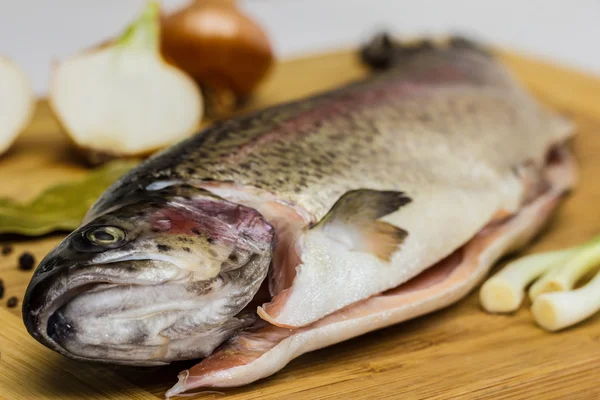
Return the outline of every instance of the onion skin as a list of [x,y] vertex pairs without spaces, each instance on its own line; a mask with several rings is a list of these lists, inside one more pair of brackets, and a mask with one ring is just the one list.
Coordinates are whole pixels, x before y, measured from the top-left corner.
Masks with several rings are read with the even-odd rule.
[[272,47],[266,34],[257,23],[241,13],[232,0],[196,0],[187,7],[167,16],[161,18],[161,52],[165,57],[194,78],[201,87],[209,87],[216,90],[230,90],[238,97],[243,99],[249,96],[268,73],[275,61]]

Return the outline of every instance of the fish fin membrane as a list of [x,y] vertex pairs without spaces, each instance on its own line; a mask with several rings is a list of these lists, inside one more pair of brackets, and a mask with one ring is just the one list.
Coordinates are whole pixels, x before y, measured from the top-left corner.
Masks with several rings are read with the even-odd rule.
[[373,36],[360,50],[360,56],[363,63],[375,70],[386,70],[400,64],[415,55],[430,51],[435,51],[443,48],[448,49],[469,49],[478,51],[485,54],[490,54],[490,52],[478,43],[462,36],[451,36],[443,43],[434,43],[433,41],[426,39],[420,41],[407,43],[402,43],[396,40],[387,32],[382,32]]
[[404,241],[409,234],[406,230],[379,219],[396,211],[400,208],[410,203],[411,199],[402,192],[394,191],[380,191],[365,189],[360,189],[345,193],[334,205],[327,215],[316,225],[310,231],[319,230],[334,239],[343,243],[348,246],[350,250],[370,252],[382,260],[389,261],[394,253]]

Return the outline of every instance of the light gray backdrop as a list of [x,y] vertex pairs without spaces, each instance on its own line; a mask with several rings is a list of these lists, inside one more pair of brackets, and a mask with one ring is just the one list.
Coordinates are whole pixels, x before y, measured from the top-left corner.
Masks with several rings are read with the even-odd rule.
[[[494,44],[518,50],[600,75],[600,0],[346,0],[240,0],[241,6],[262,23],[269,33],[280,57],[290,57],[335,48],[352,46],[380,28],[391,28],[398,33],[412,36],[425,33],[445,33],[455,31],[473,34]],[[144,0],[0,0],[0,54],[12,57],[27,70],[38,93],[42,94],[47,90],[50,65],[53,59],[61,58],[101,41],[120,31],[143,6]],[[164,7],[171,10],[185,4],[188,0],[163,0]]]

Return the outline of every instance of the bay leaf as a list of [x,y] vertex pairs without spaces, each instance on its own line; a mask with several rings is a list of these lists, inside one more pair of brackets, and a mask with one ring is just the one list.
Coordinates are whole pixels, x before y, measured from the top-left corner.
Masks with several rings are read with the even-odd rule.
[[5,234],[9,233],[30,236],[37,236],[56,231],[71,231],[77,228],[88,210],[96,200],[110,185],[140,162],[139,161],[129,160],[117,160],[91,171],[85,178],[76,181],[59,183],[49,187],[29,202],[21,203],[12,199],[0,198],[0,233]]

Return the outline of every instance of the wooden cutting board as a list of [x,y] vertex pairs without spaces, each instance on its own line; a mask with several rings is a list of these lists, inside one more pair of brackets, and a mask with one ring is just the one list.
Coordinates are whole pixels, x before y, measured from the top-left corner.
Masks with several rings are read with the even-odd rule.
[[[600,317],[593,318],[571,329],[555,334],[546,333],[533,325],[527,306],[511,316],[486,315],[479,307],[476,292],[448,309],[302,356],[276,375],[247,387],[228,391],[227,395],[205,394],[196,397],[204,399],[392,399],[600,399]],[[6,309],[6,299],[13,295],[21,299],[31,274],[17,270],[17,258],[24,251],[32,251],[39,261],[64,235],[59,234],[37,239],[2,238],[2,243],[12,243],[15,251],[7,256],[0,255],[0,278],[4,279],[7,290],[0,307],[0,400],[41,399],[159,399],[176,380],[177,372],[191,364],[185,363],[163,368],[137,369],[85,364],[68,360],[43,347],[28,336],[20,319],[20,307]],[[502,59],[541,100],[573,118],[580,129],[574,145],[581,168],[581,183],[541,236],[526,252],[532,252],[569,246],[585,241],[600,231],[600,89],[600,79],[511,54],[501,53]],[[31,125],[8,154],[0,159],[0,195],[25,199],[34,195],[50,184],[83,176],[85,170],[70,151],[67,140],[42,100]],[[352,52],[341,52],[280,63],[250,106],[254,108],[294,98],[338,85],[365,73]]]

